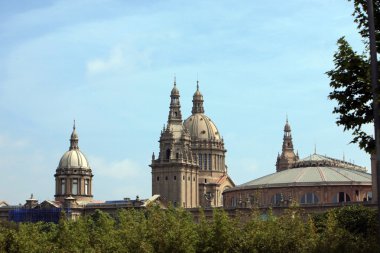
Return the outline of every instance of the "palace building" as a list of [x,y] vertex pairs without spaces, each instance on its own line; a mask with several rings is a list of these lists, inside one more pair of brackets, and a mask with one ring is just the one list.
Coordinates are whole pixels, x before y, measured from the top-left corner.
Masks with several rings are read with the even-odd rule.
[[78,144],[79,140],[74,121],[73,131],[71,135],[70,142],[70,147],[68,151],[64,153],[60,160],[59,164],[56,170],[55,179],[56,184],[55,193],[55,200],[63,202],[66,197],[72,197],[79,201],[83,201],[88,202],[92,200],[92,180],[93,174],[86,157],[79,149]]
[[263,208],[274,207],[285,207],[295,203],[305,207],[315,206],[322,207],[328,207],[343,203],[365,202],[368,203],[372,198],[372,181],[371,174],[366,172],[366,168],[341,160],[322,155],[315,153],[300,160],[294,150],[290,125],[286,119],[282,149],[282,153],[278,155],[276,165],[276,172],[267,176],[261,177],[227,190],[224,193],[224,207],[228,208],[245,207],[252,207],[254,206]]
[[223,139],[215,124],[209,117],[204,114],[203,96],[199,90],[199,83],[197,80],[197,89],[193,96],[193,103],[192,114],[186,120],[182,120],[179,91],[174,80],[174,86],[171,92],[170,101],[169,114],[167,124],[161,132],[158,159],[153,153],[151,166],[152,170],[152,195],[160,195],[162,201],[170,202],[176,206],[181,206],[186,208],[203,207],[215,207],[223,205],[223,198],[222,194],[225,190],[235,186],[232,180],[228,175],[225,163],[225,155],[226,151]]
[[180,94],[175,81],[170,96],[169,113],[167,123],[161,131],[158,156],[153,153],[150,166],[152,175],[152,197],[143,200],[137,196],[135,200],[127,198],[121,200],[105,201],[94,201],[92,179],[94,174],[86,157],[79,148],[79,137],[76,130],[75,122],[71,133],[69,150],[64,153],[60,159],[54,175],[55,183],[55,199],[40,202],[31,195],[24,205],[12,205],[0,200],[0,218],[16,221],[58,221],[61,211],[65,211],[69,218],[74,219],[78,216],[92,214],[97,208],[112,214],[121,208],[145,208],[150,205],[165,207],[171,203],[174,206],[187,208],[196,218],[199,213],[199,207],[206,208],[208,215],[212,216],[212,207],[223,207],[232,215],[242,211],[250,212],[250,208],[255,207],[266,209],[274,207],[279,211],[295,202],[311,211],[320,211],[347,203],[368,203],[372,198],[372,183],[371,174],[367,173],[365,168],[346,161],[333,158],[315,153],[302,159],[294,151],[291,127],[287,119],[284,128],[282,151],[277,157],[275,173],[249,181],[236,187],[228,173],[225,161],[226,151],[223,138],[216,125],[205,113],[203,96],[199,89],[199,82],[197,81],[196,90],[193,96],[192,114],[183,121],[180,100]]

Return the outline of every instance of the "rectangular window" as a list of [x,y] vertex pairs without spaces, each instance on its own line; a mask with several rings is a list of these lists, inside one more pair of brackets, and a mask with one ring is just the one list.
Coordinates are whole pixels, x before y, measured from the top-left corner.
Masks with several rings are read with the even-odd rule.
[[207,170],[207,154],[204,154],[204,169]]
[[85,190],[84,188],[85,192],[85,195],[88,195],[89,193],[89,180],[87,179],[85,179]]
[[73,195],[77,195],[78,193],[78,179],[73,179],[72,184],[72,193]]
[[212,157],[210,153],[209,155],[209,163],[208,167],[209,165],[209,170],[212,170]]
[[311,193],[307,193],[306,196],[306,203],[313,203],[313,194]]
[[61,179],[61,194],[65,194],[66,192],[66,186],[65,179]]
[[201,170],[202,168],[202,154],[199,154],[198,156],[199,160],[199,164]]

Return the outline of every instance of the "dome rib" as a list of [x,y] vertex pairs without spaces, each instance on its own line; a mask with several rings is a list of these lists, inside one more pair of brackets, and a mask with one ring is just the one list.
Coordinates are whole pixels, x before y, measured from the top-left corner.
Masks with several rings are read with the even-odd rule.
[[210,118],[209,118],[205,115],[201,113],[197,113],[192,115],[188,118],[185,120],[184,125],[189,131],[192,138],[197,139],[219,140],[221,140],[221,138],[219,132],[217,128]]

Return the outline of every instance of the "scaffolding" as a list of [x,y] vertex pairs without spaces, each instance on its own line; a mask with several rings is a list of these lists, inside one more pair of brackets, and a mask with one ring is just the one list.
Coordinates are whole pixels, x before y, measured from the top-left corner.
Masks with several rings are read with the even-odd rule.
[[71,215],[71,209],[67,208],[65,209],[61,208],[39,209],[30,209],[20,208],[18,209],[10,210],[9,213],[9,221],[20,222],[49,222],[58,223],[61,216],[61,212],[65,212],[67,218]]

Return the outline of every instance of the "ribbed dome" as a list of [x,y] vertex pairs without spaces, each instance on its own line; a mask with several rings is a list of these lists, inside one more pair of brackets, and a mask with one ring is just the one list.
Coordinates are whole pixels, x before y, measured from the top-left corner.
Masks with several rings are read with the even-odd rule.
[[84,155],[79,149],[73,149],[64,153],[64,154],[60,160],[58,167],[59,168],[63,169],[64,168],[73,168],[90,169],[89,164],[86,157]]
[[371,174],[364,172],[332,167],[303,167],[301,168],[289,169],[262,177],[238,186],[239,188],[272,187],[295,186],[307,186],[311,185],[315,186],[320,185],[356,185],[360,184],[367,185],[371,185]]
[[315,186],[328,185],[332,186],[337,185],[371,185],[372,181],[371,174],[367,173],[365,168],[333,158],[316,154],[314,154],[300,160],[294,164],[298,167],[285,170],[256,179],[241,185],[240,185],[232,190],[241,189],[249,189],[262,188],[281,187],[306,186]]
[[217,140],[221,140],[221,137],[219,132],[217,128],[213,122],[206,115],[199,113],[197,113],[190,116],[190,117],[185,120],[184,125],[189,131],[192,139],[205,139],[210,140],[212,139]]

